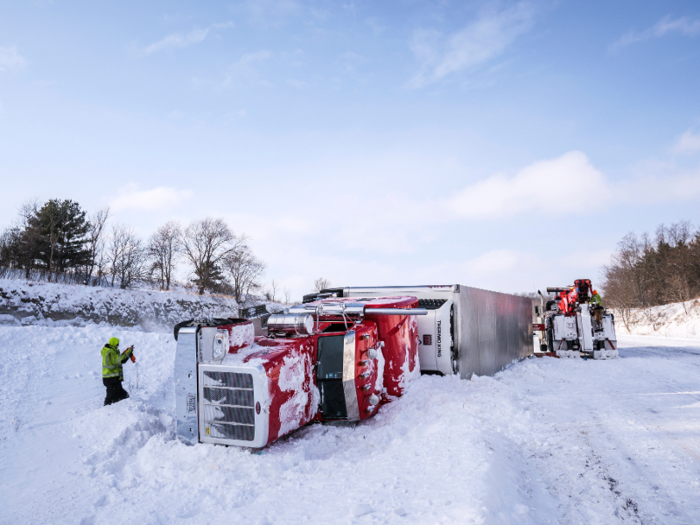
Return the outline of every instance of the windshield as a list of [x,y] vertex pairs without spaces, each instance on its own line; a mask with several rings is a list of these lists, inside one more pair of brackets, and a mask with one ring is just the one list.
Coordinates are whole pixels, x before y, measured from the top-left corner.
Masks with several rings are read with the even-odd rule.
[[344,335],[322,337],[318,338],[318,354],[317,381],[321,396],[321,409],[324,419],[347,419],[347,412],[342,377],[343,379]]
[[344,334],[337,336],[332,336],[320,337],[318,340],[318,357],[317,380],[342,379],[343,368]]

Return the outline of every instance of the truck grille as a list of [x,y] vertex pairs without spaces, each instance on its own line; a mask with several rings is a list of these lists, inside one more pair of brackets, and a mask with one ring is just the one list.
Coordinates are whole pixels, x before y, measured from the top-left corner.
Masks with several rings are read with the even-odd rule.
[[214,438],[251,441],[255,439],[255,419],[253,379],[252,374],[246,374],[206,370],[202,370],[202,393],[201,406],[204,426],[203,430],[206,435]]

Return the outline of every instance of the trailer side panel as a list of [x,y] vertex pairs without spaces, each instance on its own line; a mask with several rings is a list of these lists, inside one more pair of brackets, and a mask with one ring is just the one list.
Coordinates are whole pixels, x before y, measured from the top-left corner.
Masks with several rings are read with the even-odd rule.
[[459,350],[459,365],[461,378],[470,379],[473,374],[482,375],[493,375],[508,365],[533,353],[531,300],[526,298],[468,287],[462,285],[456,297],[458,301],[455,318],[457,325],[457,343]]

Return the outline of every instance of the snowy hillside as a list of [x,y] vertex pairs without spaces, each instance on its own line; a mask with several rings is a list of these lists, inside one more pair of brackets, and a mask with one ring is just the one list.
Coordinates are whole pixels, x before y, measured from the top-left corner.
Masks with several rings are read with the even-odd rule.
[[[233,447],[182,444],[174,438],[173,366],[175,343],[171,335],[91,325],[86,327],[0,326],[0,523],[155,524],[159,523],[332,524],[520,523],[524,524],[699,523],[700,517],[700,397],[697,371],[700,364],[700,342],[621,337],[621,359],[612,361],[528,359],[495,376],[468,381],[423,375],[402,399],[382,408],[378,416],[358,425],[311,425],[259,453]],[[133,398],[104,408],[99,349],[112,334],[136,346],[137,365],[125,364],[125,385]]]
[[625,323],[625,316],[622,312],[614,310],[616,318],[616,328],[618,332],[623,334],[652,335],[659,336],[696,339],[700,339],[700,299],[681,303],[676,303],[644,309],[635,309],[628,313],[627,323]]
[[197,317],[231,317],[237,315],[238,307],[234,298],[205,295],[201,296],[185,292],[166,292],[93,287],[7,279],[0,279],[0,324],[20,325],[37,324],[49,326],[84,326],[89,323],[106,324],[114,326],[137,326],[149,330],[170,330],[176,322]]

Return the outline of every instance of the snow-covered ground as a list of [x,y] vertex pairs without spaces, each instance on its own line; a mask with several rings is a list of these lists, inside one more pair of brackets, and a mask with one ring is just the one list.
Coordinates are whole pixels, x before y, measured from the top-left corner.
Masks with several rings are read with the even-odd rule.
[[[185,446],[174,439],[172,376],[174,342],[171,335],[95,326],[78,327],[0,327],[0,523],[125,523],[366,524],[487,523],[588,524],[637,523],[700,524],[700,341],[620,336],[621,360],[593,361],[530,358],[495,376],[466,381],[423,375],[402,399],[382,408],[378,416],[356,426],[312,425],[260,452],[209,445]],[[113,334],[136,347],[138,369],[127,362],[125,384],[133,398],[105,408],[100,375],[100,347]]]
[[183,320],[199,317],[230,317],[238,315],[238,305],[232,297],[209,295],[202,296],[184,291],[163,292],[150,290],[123,290],[116,288],[109,288],[27,281],[22,279],[0,279],[0,325],[85,326],[91,324],[133,326],[155,331],[169,331],[173,325]]
[[635,309],[625,312],[614,310],[616,318],[616,328],[618,332],[636,335],[651,335],[680,338],[700,339],[700,298],[682,303],[675,303],[643,309]]

